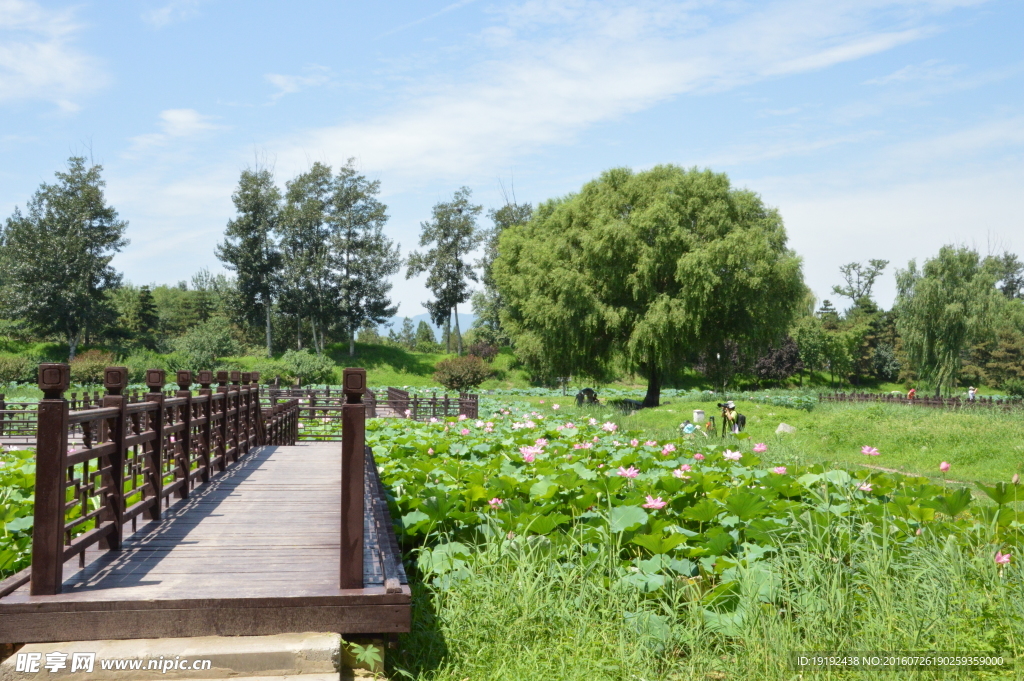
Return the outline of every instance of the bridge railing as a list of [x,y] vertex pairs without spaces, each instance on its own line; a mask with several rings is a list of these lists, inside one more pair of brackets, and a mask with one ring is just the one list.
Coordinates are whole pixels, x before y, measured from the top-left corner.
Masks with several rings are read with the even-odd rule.
[[84,565],[85,550],[97,543],[109,550],[119,550],[127,522],[135,529],[138,516],[158,520],[163,511],[258,446],[266,444],[293,445],[298,433],[298,400],[288,400],[265,411],[260,408],[258,374],[217,371],[215,391],[213,371],[198,371],[199,395],[192,395],[193,373],[186,371],[176,373],[178,391],[167,394],[164,370],[146,371],[147,395],[136,403],[122,393],[127,385],[127,368],[109,366],[105,371],[105,393],[99,404],[76,410],[64,395],[69,386],[70,372],[67,364],[42,364],[39,369],[39,386],[44,394],[37,407],[36,480],[31,567],[0,583],[0,596],[29,582],[31,595],[59,594],[63,580],[63,563],[77,556]]
[[960,397],[945,398],[941,397],[924,396],[908,399],[904,394],[878,393],[856,393],[833,392],[818,394],[819,401],[826,402],[874,402],[894,404],[905,404],[913,406],[937,408],[995,408],[1010,409],[1024,407],[1024,399],[982,397],[978,396],[974,400],[964,399]]

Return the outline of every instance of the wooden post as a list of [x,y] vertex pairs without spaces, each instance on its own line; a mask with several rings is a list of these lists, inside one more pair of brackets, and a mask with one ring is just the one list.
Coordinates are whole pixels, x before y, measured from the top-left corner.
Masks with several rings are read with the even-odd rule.
[[150,413],[150,424],[156,435],[149,452],[148,481],[156,502],[147,509],[147,516],[152,520],[159,520],[161,516],[163,497],[163,438],[164,414],[163,407],[164,401],[163,388],[166,383],[165,371],[160,369],[152,369],[146,371],[146,384],[149,389],[145,401],[156,403],[156,411]]
[[4,433],[4,421],[5,415],[3,412],[6,408],[5,395],[0,393],[0,437],[2,437]]
[[126,423],[127,419],[126,411],[127,401],[122,392],[128,385],[128,371],[126,367],[106,367],[104,374],[104,385],[106,393],[102,400],[102,407],[119,409],[118,416],[109,421],[111,425],[106,434],[108,440],[114,447],[114,451],[108,458],[107,472],[102,475],[103,486],[111,490],[101,511],[100,521],[113,521],[115,530],[101,539],[101,546],[110,550],[120,550],[123,533],[124,493],[124,471]]
[[241,374],[240,371],[230,371],[230,377],[231,383],[229,396],[234,412],[232,416],[232,430],[234,434],[234,444],[235,450],[234,459],[238,461],[245,453],[242,414]]
[[251,382],[250,386],[252,394],[253,404],[253,415],[252,420],[255,437],[255,443],[259,446],[267,444],[260,395],[260,386],[259,384],[260,372],[250,372],[250,378]]
[[221,405],[222,416],[220,429],[223,445],[223,471],[230,462],[229,454],[231,450],[231,430],[229,420],[230,394],[228,384],[228,372],[224,371],[218,371],[216,375],[218,384],[217,393],[223,394],[223,399]]
[[65,488],[65,463],[68,446],[68,403],[63,394],[70,385],[70,369],[67,364],[46,364],[38,366],[38,384],[44,395],[38,406],[38,416],[36,454],[36,477],[30,595],[52,595],[62,592],[62,576],[66,495]]
[[212,371],[199,371],[197,380],[200,385],[199,395],[208,397],[202,407],[205,420],[201,431],[203,444],[199,453],[203,460],[204,471],[201,479],[204,483],[209,481],[212,473],[211,466],[211,461],[215,457],[212,426],[212,391],[209,387],[213,381]]
[[363,589],[363,551],[365,436],[365,405],[361,402],[366,386],[366,369],[346,368],[343,372],[343,391],[346,401],[342,408],[341,530],[340,589]]
[[184,424],[184,429],[179,433],[178,440],[181,447],[181,454],[178,458],[179,472],[185,481],[180,494],[180,498],[187,498],[192,484],[191,472],[193,463],[192,454],[191,420],[192,412],[192,397],[191,388],[193,377],[191,371],[177,371],[176,376],[176,382],[179,389],[175,394],[175,398],[185,398],[185,403],[179,409],[178,422]]

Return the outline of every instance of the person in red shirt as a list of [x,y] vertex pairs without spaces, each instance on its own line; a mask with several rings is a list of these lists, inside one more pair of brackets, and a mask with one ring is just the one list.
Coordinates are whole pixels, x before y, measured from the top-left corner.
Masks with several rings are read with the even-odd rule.
[[916,388],[912,387],[909,391],[907,395],[908,400],[912,400],[915,399],[916,395]]

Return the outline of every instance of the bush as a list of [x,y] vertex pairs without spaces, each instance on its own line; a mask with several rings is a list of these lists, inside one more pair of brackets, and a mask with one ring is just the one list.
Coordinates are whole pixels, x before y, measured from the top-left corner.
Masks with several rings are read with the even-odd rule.
[[23,355],[15,355],[0,355],[0,384],[4,384],[14,382],[35,382],[37,377],[37,371],[38,361]]
[[282,361],[264,358],[255,361],[251,367],[251,371],[260,372],[260,382],[264,384],[272,384],[276,378],[280,378],[282,383],[289,383],[294,377],[289,369]]
[[477,342],[469,346],[468,351],[469,354],[479,357],[485,361],[490,362],[497,356],[499,349],[495,346],[485,342]]
[[463,357],[455,357],[443,360],[437,363],[433,378],[449,390],[462,392],[478,386],[493,375],[493,369],[477,355],[468,355]]
[[95,349],[91,349],[76,356],[70,363],[70,375],[72,383],[83,384],[101,384],[104,379],[105,368],[116,364],[116,358],[112,353]]
[[334,362],[325,356],[312,354],[307,350],[290,350],[284,353],[279,362],[290,372],[291,378],[300,378],[302,382],[308,384],[327,383],[332,380],[335,366]]
[[1010,396],[1018,398],[1024,398],[1024,379],[1012,378],[1003,382],[1003,389]]
[[145,372],[150,369],[162,369],[166,371],[171,371],[167,358],[154,352],[142,350],[133,353],[126,358],[123,362],[124,366],[128,369],[129,383],[140,383],[145,381]]
[[223,320],[211,319],[205,323],[196,326],[174,341],[174,349],[183,356],[186,366],[178,368],[196,371],[212,368],[217,358],[236,354],[238,348],[227,326]]

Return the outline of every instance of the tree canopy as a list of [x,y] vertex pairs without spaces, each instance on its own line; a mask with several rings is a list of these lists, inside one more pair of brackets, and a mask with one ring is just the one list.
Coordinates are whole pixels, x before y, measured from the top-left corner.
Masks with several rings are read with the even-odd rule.
[[536,374],[550,377],[580,375],[601,379],[618,363],[645,376],[648,385],[645,406],[658,405],[662,381],[704,352],[724,355],[732,344],[763,348],[784,336],[805,293],[800,260],[788,247],[782,218],[752,191],[732,188],[727,175],[664,164],[640,173],[622,168],[607,171],[576,194],[541,204],[530,222],[505,229],[492,272],[505,304],[501,322],[515,343],[517,353]]
[[21,319],[41,334],[60,334],[68,343],[70,359],[75,357],[77,347],[90,328],[95,331],[100,321],[113,315],[106,294],[120,286],[121,275],[110,266],[113,256],[129,243],[124,234],[128,223],[118,219],[117,211],[105,202],[101,165],[87,165],[85,157],[70,157],[67,172],[56,172],[56,183],[41,185],[29,201],[24,215],[17,207],[0,234],[0,268],[3,272],[3,305],[8,315]]

